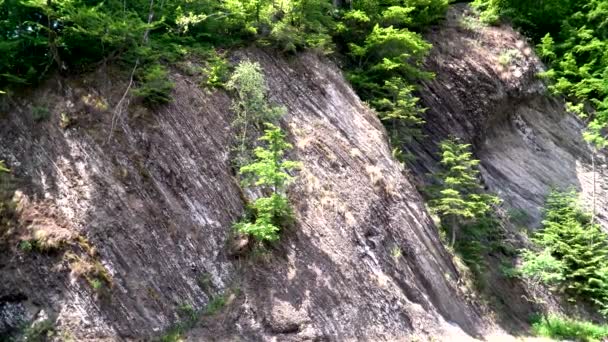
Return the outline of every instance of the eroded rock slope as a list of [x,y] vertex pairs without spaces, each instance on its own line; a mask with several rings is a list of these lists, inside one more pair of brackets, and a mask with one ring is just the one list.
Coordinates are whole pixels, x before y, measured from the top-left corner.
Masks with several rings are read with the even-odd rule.
[[497,194],[505,201],[505,209],[519,217],[521,224],[533,228],[538,226],[542,216],[541,211],[545,198],[552,188],[565,189],[571,187],[583,193],[585,201],[591,211],[594,177],[598,220],[608,228],[608,175],[605,155],[597,154],[595,178],[592,171],[591,149],[582,138],[583,122],[565,110],[564,100],[551,96],[542,80],[536,75],[545,69],[529,42],[509,26],[487,27],[477,21],[465,3],[452,6],[445,22],[426,36],[434,47],[425,65],[437,75],[435,79],[422,85],[420,92],[423,104],[428,108],[424,130],[425,138],[412,148],[418,160],[413,169],[422,179],[437,169],[437,144],[451,134],[473,144],[476,156],[481,162],[483,178],[488,189]]
[[[232,143],[230,99],[224,92],[201,90],[193,79],[176,71],[172,76],[176,85],[172,103],[148,112],[133,102],[124,112],[114,110],[127,85],[112,79],[106,70],[77,79],[56,78],[26,97],[10,103],[0,125],[0,157],[12,168],[18,187],[19,225],[0,257],[0,309],[5,331],[17,321],[48,318],[60,332],[77,340],[146,340],[158,335],[193,310],[202,310],[219,297],[228,299],[219,324],[215,319],[192,332],[191,340],[365,340],[386,341],[409,340],[410,336],[479,334],[483,326],[473,306],[468,305],[454,286],[457,276],[420,198],[399,164],[393,160],[384,131],[376,116],[360,102],[336,68],[328,61],[307,53],[290,62],[256,49],[237,54],[234,58],[260,61],[274,100],[289,109],[282,123],[295,147],[291,157],[304,163],[290,194],[298,220],[268,256],[260,258],[230,258],[227,253],[231,226],[243,212],[243,196],[230,168],[229,151]],[[49,251],[28,251],[18,240],[41,238],[58,243]],[[32,115],[48,108],[48,120],[33,121]]]
[[[15,178],[18,224],[0,253],[0,333],[5,334],[25,321],[48,319],[63,336],[85,341],[151,340],[194,311],[225,302],[223,309],[204,317],[187,336],[192,341],[258,340],[403,341],[431,336],[441,339],[462,340],[485,333],[492,320],[456,288],[459,277],[438,238],[436,229],[413,182],[428,182],[428,173],[437,170],[437,143],[452,133],[473,144],[487,188],[505,199],[505,208],[525,213],[525,225],[537,226],[543,201],[551,186],[575,186],[590,197],[594,177],[590,171],[590,151],[579,135],[584,124],[564,111],[562,101],[548,96],[544,84],[534,76],[543,68],[526,41],[509,27],[481,27],[466,19],[466,6],[456,5],[450,12],[447,21],[427,34],[435,47],[426,65],[437,74],[435,80],[423,83],[420,94],[427,110],[424,138],[410,147],[417,158],[412,168],[415,178],[393,159],[383,127],[373,112],[361,103],[332,62],[308,53],[289,60],[257,49],[234,53],[233,62],[247,58],[261,63],[274,101],[288,109],[281,123],[295,147],[289,156],[304,164],[289,192],[296,214],[296,224],[284,233],[281,242],[265,256],[229,257],[232,223],[242,215],[245,197],[234,177],[229,158],[233,137],[229,96],[223,91],[200,90],[197,80],[176,69],[171,75],[176,86],[171,104],[147,111],[133,100],[123,111],[114,110],[128,84],[108,70],[72,79],[56,78],[29,94],[5,104],[0,125],[0,160],[6,160]],[[598,156],[596,179],[598,218],[606,224],[605,167],[603,156]],[[509,282],[502,284],[503,299],[523,317],[529,309]],[[47,240],[52,247],[40,251],[19,241]],[[37,121],[32,117],[49,116]]]

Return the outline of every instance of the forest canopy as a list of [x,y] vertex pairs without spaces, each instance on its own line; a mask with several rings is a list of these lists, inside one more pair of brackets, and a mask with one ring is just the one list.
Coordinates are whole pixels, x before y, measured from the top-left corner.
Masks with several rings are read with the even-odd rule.
[[[126,1],[110,0],[0,0],[0,89],[22,85],[34,85],[55,70],[66,73],[86,71],[103,63],[118,62],[132,64],[138,59],[143,62],[171,61],[212,46],[219,47],[254,41],[267,45],[272,45],[285,52],[293,52],[303,48],[313,48],[332,53],[336,46],[344,53],[359,57],[360,50],[350,51],[351,44],[366,45],[366,39],[372,32],[385,41],[371,38],[367,40],[368,45],[383,44],[380,51],[369,57],[372,62],[382,61],[385,53],[390,59],[415,60],[420,53],[428,49],[421,39],[406,29],[418,29],[442,17],[447,5],[447,0],[366,0],[334,5],[331,0],[195,0],[187,1],[141,0]],[[398,35],[411,35],[405,40]],[[405,58],[409,53],[411,48],[412,58]]]

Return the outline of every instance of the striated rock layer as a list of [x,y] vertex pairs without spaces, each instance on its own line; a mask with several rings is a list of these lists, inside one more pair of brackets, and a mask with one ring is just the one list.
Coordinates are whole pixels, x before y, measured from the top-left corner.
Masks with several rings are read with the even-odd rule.
[[[208,312],[186,336],[191,341],[259,340],[296,341],[408,341],[432,336],[444,340],[465,340],[485,333],[492,320],[459,291],[460,278],[438,238],[437,231],[413,182],[428,182],[427,173],[437,170],[437,143],[452,133],[473,144],[487,188],[501,196],[509,210],[521,212],[526,226],[538,225],[543,201],[551,186],[575,186],[591,198],[594,177],[599,221],[606,224],[605,162],[601,154],[596,161],[596,178],[591,174],[589,149],[579,135],[584,124],[564,111],[562,101],[547,96],[545,87],[534,75],[543,68],[524,39],[508,27],[479,27],[464,19],[467,6],[455,5],[445,22],[427,34],[435,46],[426,65],[438,76],[422,85],[420,95],[427,110],[424,138],[409,147],[417,158],[410,174],[392,158],[385,131],[373,112],[360,102],[336,67],[328,60],[306,53],[288,60],[254,48],[233,54],[234,62],[247,58],[261,63],[273,101],[288,108],[281,123],[294,147],[289,157],[304,164],[289,192],[296,216],[295,224],[283,232],[282,240],[265,255],[229,256],[233,223],[243,214],[246,196],[239,187],[230,164],[230,150],[234,137],[229,95],[222,91],[201,90],[195,77],[176,69],[171,76],[176,85],[172,103],[147,111],[127,95],[123,111],[115,109],[128,85],[110,69],[72,79],[56,78],[33,92],[5,104],[0,122],[0,157],[13,170],[18,222],[0,253],[0,336],[5,336],[23,322],[49,320],[59,332],[59,338],[87,341],[151,340],[198,310]],[[523,319],[529,310],[511,283],[495,284],[506,306]],[[24,241],[47,241],[47,247],[23,245]],[[33,115],[47,112],[49,117],[35,122]]]
[[[304,164],[289,192],[296,213],[297,223],[283,234],[283,239],[267,256],[231,258],[227,255],[232,225],[243,212],[243,195],[232,173],[228,152],[232,143],[230,99],[224,92],[200,90],[193,78],[176,72],[171,75],[176,85],[172,103],[148,112],[133,102],[125,112],[114,110],[127,85],[115,82],[106,70],[77,79],[55,79],[26,97],[11,103],[0,125],[0,156],[12,169],[18,186],[19,226],[0,255],[0,311],[5,333],[18,320],[49,319],[63,335],[80,340],[146,340],[158,335],[195,310],[204,310],[221,298],[227,305],[191,333],[191,340],[270,340],[361,340],[387,341],[408,340],[413,336],[479,334],[482,321],[454,287],[457,277],[417,191],[409,181],[401,165],[394,161],[382,126],[374,113],[362,104],[333,64],[308,53],[288,62],[257,49],[239,53],[235,58],[260,61],[274,100],[289,110],[282,123],[295,147],[290,157]],[[59,243],[49,252],[28,251],[17,245],[19,240],[42,237]],[[49,119],[33,122],[31,113],[41,107],[49,109]]]
[[593,203],[593,183],[595,179],[596,208],[598,221],[608,228],[608,171],[605,154],[596,155],[595,178],[592,171],[592,150],[582,138],[583,122],[565,110],[565,102],[561,99],[552,97],[538,74],[545,69],[527,39],[508,26],[486,27],[475,21],[467,4],[457,4],[450,9],[445,23],[428,33],[426,37],[434,47],[426,63],[427,68],[436,74],[435,79],[421,85],[420,94],[422,102],[428,109],[425,116],[427,123],[422,130],[426,137],[410,148],[418,158],[412,170],[422,179],[438,168],[437,144],[452,134],[472,144],[477,158],[481,160],[482,174],[488,189],[502,197],[510,213],[518,217],[521,223],[530,227],[539,226],[542,214],[541,209],[551,188],[564,189],[571,187],[581,192],[590,211]]

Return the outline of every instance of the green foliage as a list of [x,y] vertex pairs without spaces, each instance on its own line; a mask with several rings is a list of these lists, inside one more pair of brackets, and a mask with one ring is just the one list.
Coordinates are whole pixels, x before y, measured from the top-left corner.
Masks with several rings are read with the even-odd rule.
[[137,88],[133,89],[133,92],[136,96],[141,97],[144,103],[151,106],[165,104],[171,102],[171,95],[174,85],[168,78],[168,72],[166,68],[159,64],[154,64],[145,69],[141,77],[141,83]]
[[234,72],[226,85],[227,89],[231,90],[235,93],[237,98],[233,103],[232,109],[235,111],[236,115],[233,125],[237,131],[237,137],[239,144],[237,148],[235,162],[237,166],[241,166],[249,160],[248,150],[247,146],[251,142],[254,131],[260,128],[264,122],[272,122],[276,120],[285,113],[285,108],[271,105],[267,98],[268,89],[260,66],[257,62],[243,61],[237,65]]
[[361,44],[349,43],[350,55],[355,66],[349,75],[349,79],[360,92],[364,99],[371,99],[391,98],[394,93],[391,85],[385,85],[386,80],[394,81],[396,79],[403,78],[411,80],[428,75],[422,72],[419,68],[431,46],[419,35],[404,28],[382,27],[376,24],[366,38]]
[[145,13],[143,2],[130,2],[129,7],[123,7],[122,3],[115,1],[103,6],[99,1],[88,2],[60,0],[48,1],[5,0],[0,3],[0,85],[11,85],[35,84],[53,68],[63,71],[69,70],[78,71],[114,53],[119,53],[124,50],[140,44],[147,23],[137,13]]
[[521,27],[527,34],[536,39],[541,37],[535,34],[538,32],[550,33],[559,31],[560,27],[561,19],[582,5],[584,0],[531,0],[527,1],[511,0],[476,0],[473,5],[484,12],[487,19],[502,17],[506,17],[512,20],[515,25]]
[[401,249],[399,246],[395,245],[390,249],[390,254],[394,261],[397,262],[401,258],[403,254]]
[[155,341],[164,342],[178,342],[183,341],[184,336],[189,330],[193,329],[201,317],[215,315],[228,304],[228,298],[231,293],[236,294],[238,289],[230,289],[225,292],[209,298],[208,304],[200,310],[196,310],[191,304],[183,304],[178,307],[177,312],[180,320],[174,324],[159,337],[153,340]]
[[459,24],[464,28],[468,30],[477,32],[479,30],[484,26],[484,22],[483,22],[479,19],[475,17],[469,16],[465,16],[460,20]]
[[482,23],[490,25],[495,25],[499,23],[500,17],[498,11],[498,7],[491,2],[493,0],[475,0],[471,3],[472,7],[481,11],[479,18]]
[[504,249],[501,232],[499,231],[500,223],[488,213],[485,215],[466,222],[459,223],[459,235],[456,239],[453,247],[456,254],[459,255],[464,264],[478,277],[476,285],[481,286],[483,285],[479,277],[487,271],[484,256],[490,253],[504,253]]
[[224,87],[226,83],[229,79],[230,73],[230,65],[225,56],[217,53],[214,53],[208,61],[208,65],[206,69],[207,77],[206,82],[207,86],[211,87],[220,88]]
[[554,40],[548,32],[542,39],[541,37],[541,42],[537,46],[537,52],[544,61],[549,63],[553,61],[557,58],[555,51],[555,44]]
[[165,331],[163,335],[154,340],[161,342],[178,342],[183,341],[183,337],[186,332],[192,329],[198,320],[201,314],[195,310],[192,306],[188,304],[183,304],[178,309],[178,313],[180,320]]
[[[474,159],[470,149],[470,145],[460,143],[458,139],[452,138],[440,142],[442,171],[438,172],[436,177],[438,184],[429,187],[427,192],[430,197],[429,208],[441,218],[441,227],[451,233],[451,245],[462,260],[479,280],[485,269],[485,261],[483,256],[490,252],[498,252],[502,244],[502,235],[498,229],[500,225],[493,215],[493,205],[500,203],[497,197],[484,193],[478,178],[479,172],[477,168],[479,161]],[[477,286],[483,286],[483,281],[478,281]]]
[[26,252],[49,253],[53,253],[58,251],[65,247],[66,241],[60,239],[56,240],[52,239],[49,239],[42,234],[38,233],[37,235],[36,232],[34,238],[25,240],[21,240],[18,246],[22,251]]
[[555,315],[549,315],[546,319],[538,320],[532,324],[534,335],[563,340],[571,340],[583,342],[597,342],[604,341],[608,336],[608,326],[595,324],[591,322],[577,320]]
[[[284,193],[286,187],[293,179],[287,172],[298,167],[298,163],[283,159],[285,151],[292,148],[279,128],[268,122],[278,119],[285,112],[284,108],[270,105],[267,99],[267,88],[259,64],[245,61],[237,66],[232,76],[227,84],[227,88],[235,92],[237,97],[232,106],[237,115],[233,123],[238,132],[237,136],[240,141],[236,153],[235,162],[239,167],[239,172],[245,186],[254,186],[271,195],[256,199],[251,205],[252,219],[246,218],[235,224],[234,228],[240,233],[250,235],[260,242],[278,240],[280,227],[287,223],[293,215],[287,199]],[[254,160],[250,160],[248,146],[255,129],[259,129],[264,121],[266,125],[265,135],[257,140],[266,144],[266,147],[259,146],[253,150]]]
[[31,342],[42,342],[50,340],[54,336],[55,332],[55,326],[53,322],[49,320],[44,320],[42,321],[38,321],[33,323],[29,326],[24,329],[22,335],[21,340]]
[[418,103],[412,81],[431,78],[432,74],[422,71],[422,64],[431,47],[416,30],[423,28],[443,17],[448,4],[447,0],[426,0],[392,1],[365,0],[352,2],[352,8],[341,13],[341,17],[335,29],[334,38],[339,51],[346,55],[347,76],[362,99],[370,103],[388,128],[393,146],[400,149],[414,137],[420,136],[420,127],[424,122],[421,116],[423,112]]
[[218,313],[222,308],[224,308],[227,303],[227,295],[225,294],[219,294],[221,295],[214,296],[209,302],[205,308],[204,313],[206,315],[214,315]]
[[608,311],[608,235],[601,230],[600,226],[591,222],[590,216],[579,207],[577,200],[577,194],[573,191],[568,192],[552,192],[548,198],[545,209],[545,218],[543,222],[543,228],[533,237],[533,241],[541,248],[540,252],[524,250],[522,254],[523,262],[520,269],[523,276],[548,285],[556,285],[575,298],[583,299],[595,304],[599,311],[605,315]]
[[293,177],[286,172],[297,168],[299,164],[297,162],[286,160],[282,160],[286,150],[291,149],[292,145],[286,142],[284,134],[279,127],[267,123],[265,133],[259,140],[267,143],[267,147],[257,147],[254,152],[256,158],[256,162],[244,166],[240,168],[240,175],[246,176],[245,180],[251,182],[251,179],[246,177],[247,175],[253,175],[256,179],[253,185],[263,187],[269,187],[275,192],[283,190],[288,183],[292,181]]
[[88,279],[89,284],[93,290],[98,291],[99,291],[102,289],[103,285],[102,281],[98,279],[94,278],[92,279]]
[[168,2],[139,0],[135,1],[63,0],[44,1],[30,0],[3,0],[0,4],[0,87],[35,84],[54,69],[64,72],[76,72],[88,69],[101,61],[120,61],[132,66],[137,59],[144,65],[173,60],[204,45],[225,46],[258,39],[268,43],[293,49],[323,46],[323,50],[331,50],[332,43],[329,34],[333,26],[333,7],[330,0],[288,0],[282,1],[260,0],[239,0],[217,1],[201,0]]
[[[0,87],[34,84],[54,70],[65,72],[78,72],[94,66],[113,62],[131,69],[137,64],[139,68],[138,85],[134,92],[150,106],[169,102],[172,85],[168,80],[165,65],[196,54],[211,47],[229,47],[240,43],[254,41],[291,53],[307,48],[327,53],[336,51],[346,58],[345,65],[349,76],[360,96],[377,110],[390,129],[393,143],[397,147],[419,134],[418,128],[422,123],[421,114],[411,81],[432,76],[422,71],[422,62],[431,47],[417,32],[443,17],[449,0],[371,0],[353,1],[348,9],[329,0],[252,0],[152,2],[142,0],[127,2],[112,0],[106,2],[77,0],[34,1],[30,0],[3,0],[0,4]],[[207,85],[220,88],[227,80],[227,64],[223,58],[211,56],[207,71]],[[246,138],[247,127],[240,127],[240,138]]]
[[440,216],[443,222],[452,232],[452,245],[454,245],[458,228],[462,223],[474,222],[490,213],[493,205],[500,202],[497,197],[484,193],[479,181],[477,167],[480,161],[473,158],[469,144],[461,144],[458,139],[453,138],[440,142],[441,154],[441,163],[443,170],[437,175],[440,185],[429,188],[432,199],[429,203],[432,210]]
[[254,221],[244,220],[235,224],[235,228],[238,232],[249,235],[261,242],[278,240],[280,229],[293,215],[287,198],[284,194],[286,187],[294,178],[287,173],[299,167],[299,163],[283,159],[285,151],[292,148],[291,144],[287,143],[284,136],[279,127],[266,123],[267,128],[264,135],[259,140],[265,142],[268,147],[257,147],[254,152],[256,159],[252,163],[242,166],[238,172],[244,177],[244,185],[253,185],[266,192],[271,192],[270,196],[262,197],[255,200],[252,206],[255,217]]
[[515,225],[522,226],[526,226],[531,220],[532,219],[528,212],[522,209],[516,208],[512,208],[507,211],[507,213],[509,221]]
[[7,168],[4,161],[2,160],[0,160],[0,173],[9,173],[10,171],[11,170]]
[[273,194],[269,197],[265,197],[259,198],[251,205],[255,215],[255,222],[241,221],[235,224],[234,227],[238,232],[254,237],[257,241],[275,241],[279,239],[280,226],[282,222],[288,219],[293,215],[286,197],[278,194]]
[[71,126],[73,122],[71,118],[64,112],[63,111],[60,115],[60,126],[62,129],[66,129]]
[[20,249],[25,252],[30,252],[34,250],[34,246],[32,242],[28,240],[24,240],[20,242],[18,246],[19,248]]
[[310,48],[315,49],[324,53],[329,53],[333,51],[333,44],[330,32],[334,25],[334,20],[331,14],[333,10],[331,2],[326,0],[290,0],[279,4],[279,2],[273,2],[272,9],[270,18],[275,19],[270,21],[267,25],[271,27],[269,34],[261,37],[261,42],[267,45],[271,45],[286,53],[294,53],[304,48]]
[[499,56],[498,61],[501,66],[506,68],[507,67],[513,62],[513,60],[519,57],[519,50],[515,50],[511,49],[513,50],[509,50],[502,52]]
[[565,279],[564,274],[566,267],[564,263],[553,256],[550,251],[551,250],[546,249],[538,253],[528,250],[522,251],[522,264],[518,272],[522,276],[525,278],[548,285],[559,284]]

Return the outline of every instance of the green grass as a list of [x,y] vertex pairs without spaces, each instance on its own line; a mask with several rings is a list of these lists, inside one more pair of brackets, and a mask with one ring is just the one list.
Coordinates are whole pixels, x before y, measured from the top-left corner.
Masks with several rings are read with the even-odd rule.
[[188,304],[181,305],[177,310],[181,320],[175,323],[158,338],[154,341],[161,342],[178,342],[183,340],[184,335],[194,327],[202,316],[212,316],[218,313],[227,303],[228,294],[220,294],[211,298],[207,306],[200,310],[196,310],[192,305]]
[[54,335],[55,331],[55,327],[53,322],[49,320],[43,320],[45,321],[36,322],[31,325],[23,330],[23,335],[20,341],[37,342],[43,342],[49,340]]
[[591,322],[577,320],[555,315],[551,315],[546,319],[539,319],[537,322],[533,323],[533,330],[536,335],[561,340],[571,340],[583,342],[590,342],[601,341],[608,337],[608,325],[598,325]]
[[204,311],[205,316],[206,315],[214,315],[220,311],[226,304],[227,300],[227,295],[223,294],[221,294],[212,298],[209,303],[206,307]]

